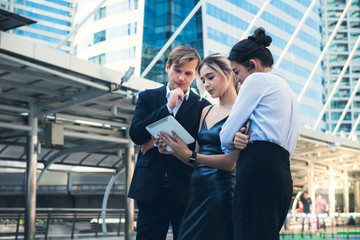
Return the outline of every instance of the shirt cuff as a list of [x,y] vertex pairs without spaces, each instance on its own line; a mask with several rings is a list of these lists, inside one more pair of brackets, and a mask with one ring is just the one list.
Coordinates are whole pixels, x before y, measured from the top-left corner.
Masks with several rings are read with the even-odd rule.
[[230,150],[222,146],[222,150],[225,154],[229,154],[233,152],[233,150]]
[[173,114],[173,110],[169,108],[169,107],[166,103],[166,106],[169,112],[169,114]]

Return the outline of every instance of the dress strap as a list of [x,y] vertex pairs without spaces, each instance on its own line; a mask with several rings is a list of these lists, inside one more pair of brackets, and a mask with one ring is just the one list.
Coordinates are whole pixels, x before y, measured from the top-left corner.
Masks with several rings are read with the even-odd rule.
[[204,117],[204,122],[205,120],[205,119],[210,111],[211,109],[214,105],[211,105],[206,114]]

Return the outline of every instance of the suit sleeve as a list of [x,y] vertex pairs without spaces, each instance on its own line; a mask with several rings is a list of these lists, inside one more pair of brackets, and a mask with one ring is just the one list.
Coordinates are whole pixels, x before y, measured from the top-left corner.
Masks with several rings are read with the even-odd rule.
[[135,110],[132,122],[130,128],[130,132],[129,132],[131,140],[137,145],[141,145],[145,143],[151,139],[150,133],[146,130],[146,126],[166,116],[170,115],[168,109],[165,104],[156,109],[151,105],[154,104],[154,100],[149,96],[150,92],[148,91],[141,92],[138,99]]

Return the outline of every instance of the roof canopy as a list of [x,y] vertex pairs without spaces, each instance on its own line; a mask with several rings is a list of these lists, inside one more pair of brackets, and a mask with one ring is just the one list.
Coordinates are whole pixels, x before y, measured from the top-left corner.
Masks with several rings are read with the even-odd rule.
[[22,16],[12,12],[0,8],[0,30],[5,31],[19,27],[26,25],[32,24],[37,22],[33,20]]
[[45,168],[72,171],[75,166],[91,167],[89,171],[102,171],[114,173],[123,168],[122,160],[124,148],[130,141],[126,133],[132,118],[135,107],[137,92],[142,89],[157,86],[150,81],[133,77],[126,83],[120,85],[122,73],[44,46],[24,39],[20,37],[2,32],[0,38],[0,167],[25,168],[28,131],[32,131],[29,122],[29,115],[34,114],[38,119],[38,169]]

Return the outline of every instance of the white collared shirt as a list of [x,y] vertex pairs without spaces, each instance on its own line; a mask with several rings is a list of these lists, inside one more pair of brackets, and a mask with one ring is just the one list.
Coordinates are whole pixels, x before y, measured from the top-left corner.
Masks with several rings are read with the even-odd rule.
[[[180,101],[179,99],[178,102],[177,106],[173,109],[171,110],[167,104],[167,108],[168,108],[170,114],[173,114],[174,118],[175,117],[182,103],[181,99]],[[171,91],[167,83],[166,91],[167,89],[166,95],[168,101],[170,96],[170,91]],[[190,87],[184,95],[184,99],[187,100],[189,97],[190,91]]]
[[299,106],[296,97],[288,85],[283,75],[276,71],[271,71],[266,73],[254,73],[247,77],[241,87],[238,95],[227,120],[223,125],[220,134],[222,148],[225,153],[229,153],[236,150],[233,143],[234,137],[237,132],[249,118],[252,120],[250,132],[250,137],[249,142],[259,140],[271,142],[279,145],[285,149],[291,154],[294,152],[298,136],[299,120]]

